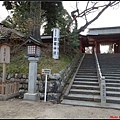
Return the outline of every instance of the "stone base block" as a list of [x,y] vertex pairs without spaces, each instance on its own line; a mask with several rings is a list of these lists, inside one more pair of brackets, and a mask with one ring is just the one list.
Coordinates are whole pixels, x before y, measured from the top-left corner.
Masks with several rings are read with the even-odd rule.
[[24,99],[29,100],[34,100],[32,101],[39,100],[40,100],[40,97],[38,93],[25,93],[24,95]]

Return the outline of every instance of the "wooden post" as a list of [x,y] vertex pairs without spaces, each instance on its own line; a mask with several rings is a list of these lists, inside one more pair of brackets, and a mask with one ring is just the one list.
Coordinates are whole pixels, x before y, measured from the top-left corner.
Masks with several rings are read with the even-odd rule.
[[4,93],[4,84],[3,83],[1,84],[2,86],[1,94],[3,95]]
[[3,71],[2,78],[2,82],[5,82],[6,78],[6,63],[3,63]]
[[5,95],[8,95],[9,93],[9,84],[6,83],[5,86]]
[[16,82],[16,92],[19,92],[19,89],[18,82]]
[[14,93],[18,92],[17,91],[16,87],[17,85],[15,81],[14,84]]

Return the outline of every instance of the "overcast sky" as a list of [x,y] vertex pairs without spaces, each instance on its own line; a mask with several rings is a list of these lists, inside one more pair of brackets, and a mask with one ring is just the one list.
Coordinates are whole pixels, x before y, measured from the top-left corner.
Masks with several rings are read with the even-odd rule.
[[2,6],[2,2],[4,1],[0,1],[0,21],[1,21],[6,18],[6,17],[8,14],[8,13],[4,6]]
[[[102,27],[107,27],[120,26],[120,8],[118,9],[114,9],[114,10],[110,8],[111,9],[106,10],[96,21],[89,26],[89,28]],[[63,5],[65,9],[68,9],[66,10],[70,13],[68,14],[72,13],[70,12],[76,9],[76,2],[74,1],[63,1]],[[6,18],[6,17],[9,13],[8,12],[2,4],[3,1],[0,1],[0,21],[1,21]],[[79,22],[79,26],[81,26],[83,24],[81,20]],[[81,5],[81,1],[80,1],[78,1],[78,6],[79,4],[81,8],[82,7]],[[86,1],[82,1],[83,2],[84,2]]]
[[[120,26],[120,7],[118,8],[117,6],[116,8],[112,9],[114,8],[109,8],[105,11],[104,12],[96,21],[89,26],[90,28],[95,27],[107,27]],[[74,1],[63,1],[64,8],[67,9],[67,10],[70,14],[71,12],[72,11],[76,9],[76,2]],[[82,5],[81,5],[81,1],[78,1],[78,4],[79,8],[78,6],[79,10],[81,7],[86,7]],[[87,1],[82,1],[82,4],[83,4]],[[79,21],[79,25],[80,23],[82,21]]]

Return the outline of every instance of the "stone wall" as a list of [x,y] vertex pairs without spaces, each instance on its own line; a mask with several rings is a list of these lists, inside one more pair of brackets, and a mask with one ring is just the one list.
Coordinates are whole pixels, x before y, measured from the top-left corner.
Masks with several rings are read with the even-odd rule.
[[[70,77],[74,72],[74,71],[78,64],[80,59],[81,59],[82,55],[82,53],[78,53],[69,65],[66,66],[66,68],[58,73],[55,73],[48,76],[47,89],[47,101],[49,101],[53,102],[58,103],[62,94],[64,94],[63,91],[64,90],[66,85],[68,82]],[[23,98],[24,93],[27,92],[28,88],[28,73],[27,75],[25,74],[21,74],[15,73],[17,74],[10,74],[6,75],[6,81],[20,81],[20,86],[19,88],[20,92],[20,96],[18,97]],[[40,93],[40,99],[43,100],[44,98],[45,82],[45,76],[41,74],[37,74],[37,92]],[[2,73],[0,76],[0,79],[2,79]]]

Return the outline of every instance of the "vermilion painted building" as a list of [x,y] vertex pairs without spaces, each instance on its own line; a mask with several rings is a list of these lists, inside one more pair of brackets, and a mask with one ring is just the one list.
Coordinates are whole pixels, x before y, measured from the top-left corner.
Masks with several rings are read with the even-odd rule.
[[104,47],[104,45],[108,45],[110,47],[111,51],[112,52],[108,51],[111,53],[120,53],[120,26],[116,26],[118,27],[112,27],[96,28],[90,28],[86,36],[80,35],[80,49],[83,53],[86,52],[86,48],[91,47],[92,49],[92,53],[94,49],[95,47],[96,49],[96,53],[101,53],[100,48],[103,44]]

